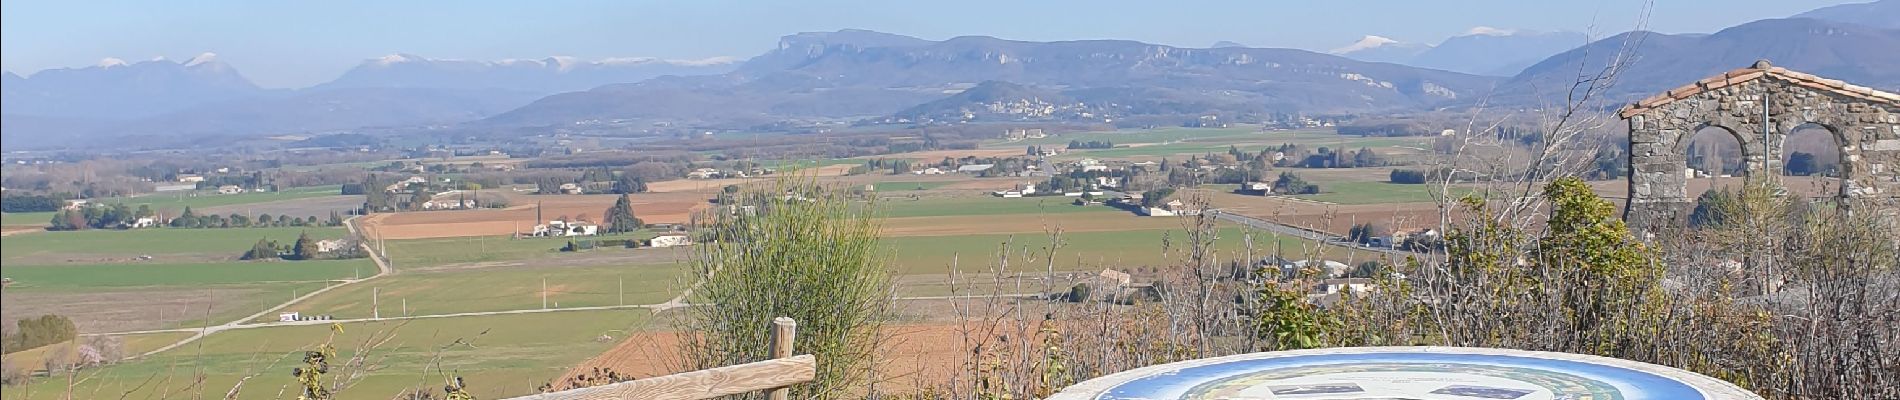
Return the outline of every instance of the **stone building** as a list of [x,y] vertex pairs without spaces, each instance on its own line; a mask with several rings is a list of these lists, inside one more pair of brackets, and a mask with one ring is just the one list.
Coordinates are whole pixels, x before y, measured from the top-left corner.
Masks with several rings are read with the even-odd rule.
[[1644,99],[1621,110],[1619,116],[1628,121],[1630,132],[1630,192],[1625,217],[1633,231],[1652,234],[1681,222],[1694,207],[1686,188],[1687,147],[1696,132],[1713,126],[1733,135],[1741,146],[1747,178],[1752,179],[1779,174],[1786,138],[1802,126],[1813,125],[1826,129],[1842,149],[1840,198],[1889,199],[1900,193],[1900,176],[1893,168],[1900,168],[1900,95],[1777,67],[1764,60],[1746,68],[1730,71]]

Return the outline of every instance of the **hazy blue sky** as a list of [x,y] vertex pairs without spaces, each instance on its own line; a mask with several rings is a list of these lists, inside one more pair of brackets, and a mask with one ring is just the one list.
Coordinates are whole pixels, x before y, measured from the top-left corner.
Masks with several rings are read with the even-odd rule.
[[[314,1],[192,0],[138,1],[8,0],[0,4],[0,67],[25,75],[46,68],[93,65],[106,56],[135,61],[161,56],[181,61],[208,50],[266,87],[301,87],[329,80],[365,59],[400,52],[435,58],[487,59],[532,58],[560,55],[588,58],[649,56],[666,58],[751,57],[775,47],[777,37],[795,32],[859,28],[937,39],[963,35],[985,35],[1020,40],[1125,39],[1202,48],[1222,39],[1260,47],[1290,47],[1325,51],[1372,33],[1404,41],[1434,43],[1478,26],[1514,29],[1579,31],[1602,36],[1634,28],[1644,0],[1231,0],[1144,0],[1045,1],[1037,0],[738,1],[712,0],[626,1]],[[1866,0],[1657,0],[1648,27],[1666,33],[1711,32],[1747,21],[1788,16],[1812,8]]]

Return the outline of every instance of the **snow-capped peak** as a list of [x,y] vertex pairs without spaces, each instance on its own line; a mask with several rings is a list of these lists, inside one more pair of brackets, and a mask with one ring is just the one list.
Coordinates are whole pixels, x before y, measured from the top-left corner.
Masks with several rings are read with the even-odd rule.
[[107,57],[100,60],[96,65],[98,67],[105,68],[126,66],[130,64],[121,59],[111,57]]
[[1386,46],[1386,45],[1401,44],[1397,40],[1375,35],[1367,35],[1350,45],[1331,50],[1329,53],[1334,54],[1343,54]]
[[399,54],[392,54],[381,57],[374,60],[373,63],[380,66],[386,66],[401,63],[416,61],[416,60],[407,55],[398,53]]
[[597,63],[605,65],[635,65],[652,63],[662,61],[654,57],[612,57],[598,60]]
[[182,65],[187,66],[187,67],[216,62],[217,58],[217,54],[210,52],[204,52],[190,59]]
[[496,61],[495,64],[499,65],[508,66],[522,65],[523,64],[538,66],[545,66],[545,62],[540,60],[526,59],[514,59],[504,59]]
[[1467,30],[1464,34],[1464,36],[1484,35],[1489,36],[1509,36],[1515,34],[1516,30],[1496,28],[1487,26],[1477,26]]
[[578,58],[569,56],[551,56],[546,59],[546,64],[554,66],[559,70],[564,71],[571,69],[575,65],[580,62]]

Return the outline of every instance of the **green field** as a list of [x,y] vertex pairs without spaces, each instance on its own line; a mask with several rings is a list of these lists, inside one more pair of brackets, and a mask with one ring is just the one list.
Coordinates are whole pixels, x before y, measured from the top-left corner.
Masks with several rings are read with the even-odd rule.
[[1010,198],[979,197],[945,198],[917,200],[884,200],[877,203],[882,206],[882,216],[889,218],[945,216],[962,216],[1028,214],[1077,213],[1099,212],[1106,213],[1126,212],[1104,206],[1078,206],[1071,204],[1076,199],[1062,196],[1046,196],[1042,197]]
[[856,165],[865,163],[866,159],[846,158],[840,159],[808,160],[771,160],[759,161],[763,168],[768,168],[773,169],[778,173],[793,172],[801,169],[810,168],[816,168],[837,165]]
[[29,213],[0,213],[0,225],[9,226],[43,226],[48,225],[55,213],[53,212],[33,212]]
[[900,192],[918,190],[927,190],[939,188],[957,182],[945,181],[932,181],[928,182],[877,182],[873,184],[874,191],[881,193],[890,192]]
[[155,193],[131,197],[93,199],[93,202],[103,204],[123,203],[133,207],[143,204],[148,204],[156,210],[181,210],[186,207],[198,208],[245,204],[340,195],[340,185],[291,188],[276,192],[257,193],[251,192],[236,194],[218,194],[214,191],[203,191],[199,190]]
[[[1432,191],[1440,189],[1439,185],[1413,184],[1401,184],[1386,182],[1319,182],[1323,193],[1311,195],[1299,195],[1294,197],[1310,200],[1346,204],[1375,204],[1429,202],[1433,201]],[[1462,196],[1468,190],[1455,188],[1451,191],[1453,196]]]
[[[386,242],[392,268],[399,269],[428,267],[452,264],[537,259],[564,255],[559,250],[567,241],[554,238],[528,238],[518,239],[507,236],[470,237],[404,240],[395,240]],[[649,239],[659,233],[643,230],[632,233],[603,235],[586,238],[590,240]]]
[[1157,143],[1183,141],[1202,141],[1227,140],[1245,137],[1266,137],[1270,135],[1285,134],[1290,132],[1260,132],[1256,126],[1242,126],[1227,128],[1177,128],[1140,129],[1092,132],[1065,133],[1040,139],[1029,139],[1020,141],[991,143],[995,147],[1009,146],[1018,147],[1032,145],[1066,144],[1073,140],[1088,141],[1109,141],[1118,144],[1143,143]]
[[373,316],[372,297],[380,293],[381,316],[402,315],[404,300],[411,315],[434,315],[472,312],[541,309],[541,286],[544,278],[547,286],[549,307],[581,307],[622,305],[621,282],[625,283],[624,304],[633,305],[662,303],[682,293],[680,281],[685,275],[684,264],[630,266],[519,268],[500,268],[464,271],[412,273],[399,274],[333,290],[285,309],[313,315],[330,315],[336,318],[365,318]]
[[119,256],[195,254],[209,253],[224,254],[237,257],[247,250],[260,238],[268,238],[283,244],[296,240],[300,233],[307,232],[315,239],[333,239],[345,236],[346,229],[338,227],[285,227],[281,228],[241,228],[207,229],[157,228],[126,230],[96,230],[47,232],[11,236],[0,241],[0,260],[11,262],[32,257],[71,256]]
[[109,287],[162,286],[182,286],[262,282],[309,282],[351,278],[359,273],[367,277],[377,271],[369,259],[349,260],[243,262],[171,264],[147,263],[96,264],[45,266],[11,265],[0,266],[0,272],[15,281],[13,287],[26,288],[65,289]]
[[[299,366],[302,353],[328,341],[337,347],[339,360],[366,353],[378,369],[338,393],[338,399],[390,399],[407,388],[424,387],[441,396],[442,370],[462,376],[475,398],[491,399],[530,394],[534,388],[586,359],[607,350],[630,332],[650,328],[651,313],[646,310],[565,312],[351,323],[341,324],[341,334],[326,325],[242,329],[218,333],[189,345],[146,358],[85,372],[73,398],[167,398],[188,397],[221,398],[245,376],[256,375],[244,383],[237,399],[295,398],[282,389],[294,383],[289,370]],[[57,399],[65,396],[66,379],[41,379],[30,385],[7,387],[5,399]],[[393,335],[393,339],[378,348],[363,346],[369,337]],[[341,362],[332,362],[332,376],[347,373]],[[197,374],[203,374],[203,385],[193,387]],[[602,334],[617,340],[596,341]]]
[[378,166],[388,165],[392,161],[366,161],[364,162],[342,163],[311,165],[288,166],[279,169],[284,171],[301,172],[306,172],[315,171],[327,168],[346,168],[367,170]]
[[[1009,269],[1013,271],[1037,271],[1047,269],[1050,253],[1048,249],[1051,238],[1045,234],[930,236],[886,238],[882,242],[892,249],[892,263],[899,274],[946,274],[954,260],[958,270],[966,272],[983,272],[1000,263],[999,258],[1008,242]],[[1089,270],[1105,268],[1157,267],[1181,263],[1187,232],[1177,229],[1066,233],[1061,237],[1063,245],[1053,253],[1056,270]],[[1243,233],[1239,227],[1220,228],[1216,245],[1222,260],[1245,259]],[[1298,238],[1278,237],[1278,246],[1290,259],[1303,254],[1314,244]],[[1257,232],[1253,238],[1256,257],[1274,254],[1276,237]],[[1320,258],[1345,260],[1351,251],[1327,245]],[[1172,250],[1164,254],[1164,238],[1172,243]],[[1354,261],[1368,259],[1372,254],[1357,254]]]

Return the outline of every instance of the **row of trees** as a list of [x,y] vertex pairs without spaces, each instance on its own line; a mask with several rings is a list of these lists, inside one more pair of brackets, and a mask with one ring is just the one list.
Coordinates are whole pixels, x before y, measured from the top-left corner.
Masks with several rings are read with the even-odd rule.
[[315,240],[309,236],[307,232],[302,232],[294,242],[286,245],[279,245],[276,241],[265,238],[259,239],[252,247],[244,253],[241,259],[246,260],[273,260],[277,259],[292,260],[311,260],[324,257]]
[[83,207],[75,210],[63,210],[55,213],[49,222],[48,230],[70,230],[124,228],[135,224],[142,218],[156,218],[156,213],[147,205],[141,205],[135,209],[121,203]]
[[1427,170],[1409,169],[1394,169],[1389,174],[1388,182],[1403,184],[1421,184],[1444,181],[1450,174],[1450,170],[1446,169]]
[[189,207],[169,221],[168,225],[175,228],[235,228],[258,227],[326,227],[341,226],[343,222],[342,214],[332,210],[327,219],[320,220],[315,216],[308,216],[300,218],[286,215],[276,216],[267,213],[257,214],[255,218],[242,214],[217,215],[213,214],[199,215]]
[[0,338],[0,347],[4,348],[3,352],[7,354],[72,340],[78,336],[78,330],[73,321],[63,316],[49,314],[34,318],[21,319],[15,322],[16,329]]
[[1093,140],[1087,141],[1073,140],[1067,144],[1067,149],[1107,149],[1112,148],[1116,145],[1112,141],[1104,140],[1099,141]]
[[48,194],[44,195],[18,194],[9,193],[0,197],[0,212],[16,213],[57,211],[63,207],[66,196]]
[[914,166],[910,160],[902,159],[884,159],[880,158],[866,161],[863,165],[853,167],[846,173],[855,175],[862,174],[867,174],[876,171],[883,171],[891,175],[910,173]]

